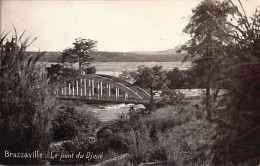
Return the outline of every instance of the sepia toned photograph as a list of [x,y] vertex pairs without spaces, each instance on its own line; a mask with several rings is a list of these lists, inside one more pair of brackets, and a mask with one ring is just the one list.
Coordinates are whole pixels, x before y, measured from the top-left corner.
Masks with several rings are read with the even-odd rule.
[[260,166],[260,13],[260,0],[254,0],[52,0],[0,0],[0,165],[74,165],[97,166]]

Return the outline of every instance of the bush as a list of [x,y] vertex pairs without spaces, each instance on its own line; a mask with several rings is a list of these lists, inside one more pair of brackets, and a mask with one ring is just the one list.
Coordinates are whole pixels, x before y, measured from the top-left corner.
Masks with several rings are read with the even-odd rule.
[[[166,129],[168,130],[162,131],[160,129],[160,123],[156,122],[150,124],[159,126],[157,130],[153,130],[153,134],[151,134],[153,127],[145,125],[146,121],[141,124],[139,122],[139,128],[135,131],[132,132],[132,140],[129,146],[129,152],[132,158],[132,162],[137,164],[145,162],[159,161],[163,161],[170,165],[186,165],[198,163],[198,165],[202,164],[207,165],[211,162],[208,158],[208,153],[210,148],[209,144],[212,136],[214,133],[215,126],[210,124],[204,118],[203,120],[189,121],[184,121],[178,125],[171,125],[173,126]],[[179,117],[179,118],[184,119],[176,114],[177,118],[175,120]],[[163,120],[160,121],[163,122]]]
[[183,95],[183,94],[179,92],[175,92],[175,91],[170,89],[166,89],[166,91],[165,89],[161,95],[162,97],[163,98],[161,102],[166,105],[167,104],[173,105],[180,106],[185,104],[184,99],[185,99],[185,95]]
[[[85,110],[80,111],[70,107],[61,106],[55,117],[53,121],[53,137],[54,141],[60,141],[55,143],[54,143],[49,151],[51,151],[56,154],[69,154],[73,153],[76,154],[79,152],[82,154],[87,154],[87,152],[96,152],[94,145],[96,140],[95,131],[98,128],[99,122],[93,115],[93,114]],[[59,160],[59,158],[51,161],[51,164],[81,164],[89,162],[86,158],[79,159],[75,158],[71,159],[65,159]],[[55,146],[55,144],[58,145],[59,146]]]
[[97,124],[97,119],[90,113],[86,111],[87,112],[80,112],[73,108],[67,107],[64,109],[60,109],[55,116],[53,123],[53,137],[54,141],[70,139],[75,138],[80,132],[82,133],[89,134],[93,134],[96,128]]
[[93,67],[88,67],[83,69],[83,70],[85,73],[86,74],[95,74],[96,73],[96,69],[95,66],[91,66]]

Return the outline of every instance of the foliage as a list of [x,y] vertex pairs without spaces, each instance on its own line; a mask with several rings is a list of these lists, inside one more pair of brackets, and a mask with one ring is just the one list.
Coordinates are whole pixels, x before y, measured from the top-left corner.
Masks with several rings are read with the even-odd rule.
[[[73,68],[65,67],[60,64],[52,64],[50,68],[47,68],[47,76],[50,80],[51,82],[55,81],[59,81],[65,78],[72,77],[74,77],[78,75],[79,74],[77,70]],[[96,73],[96,69],[93,65],[92,67],[89,67],[82,69],[85,73],[86,74],[94,74]]]
[[[213,73],[218,72],[220,67],[219,64],[221,64],[220,60],[223,55],[223,48],[225,44],[223,38],[223,29],[228,32],[228,27],[224,25],[227,21],[228,14],[234,13],[234,10],[227,1],[204,0],[194,9],[192,10],[193,14],[190,19],[189,24],[185,27],[184,32],[189,34],[193,37],[181,48],[187,51],[188,56],[199,56],[194,62],[195,64],[193,68],[194,76],[198,77],[200,80],[204,80],[206,89],[206,108],[208,120],[212,120],[211,105],[211,95],[210,89],[214,87],[214,78]],[[219,25],[215,23],[215,19],[219,20]]]
[[95,66],[91,66],[91,67],[84,68],[83,70],[85,73],[86,74],[95,74],[96,72],[96,70]]
[[162,96],[162,100],[163,104],[178,105],[176,106],[181,105],[185,104],[184,100],[185,98],[185,97],[182,93],[178,92],[174,92],[176,91],[169,89],[167,89],[163,91],[161,95]]
[[36,150],[38,150],[43,153],[47,151],[51,138],[50,132],[52,115],[55,110],[55,98],[50,94],[46,94],[47,89],[45,78],[40,76],[40,69],[36,66],[36,62],[42,54],[36,53],[28,53],[26,50],[34,40],[28,44],[29,39],[22,41],[23,34],[18,36],[14,27],[15,32],[15,36],[9,40],[5,37],[9,34],[2,34],[0,42],[0,133],[1,137],[0,146],[1,154],[0,156],[1,164],[38,164],[43,162],[43,159],[37,158],[38,159],[18,158],[4,158],[4,150],[8,150],[10,152],[22,152],[31,153]]
[[112,121],[106,125],[99,131],[97,135],[99,147],[102,147],[102,151],[109,153],[113,152],[119,154],[126,153],[130,153],[130,161],[135,165],[146,162],[161,161],[170,165],[181,165],[181,163],[188,164],[186,165],[197,163],[197,165],[203,164],[207,166],[210,161],[205,152],[209,149],[208,144],[215,128],[214,125],[209,124],[205,119],[205,115],[199,110],[194,109],[189,106],[169,106],[158,109],[146,116],[141,116],[137,113],[137,115],[133,112],[129,114],[129,120],[124,121],[118,120],[112,123]]
[[168,86],[168,88],[173,89],[180,89],[185,87],[187,82],[186,73],[183,71],[179,70],[179,68],[175,67],[175,68],[167,72],[167,79],[171,81],[170,82]]
[[[186,48],[190,55],[202,55],[196,61],[198,65],[193,68],[196,74],[206,76],[205,85],[207,89],[214,88],[214,98],[219,100],[211,100],[209,91],[208,89],[206,94],[207,98],[206,104],[208,108],[211,106],[212,102],[218,101],[217,106],[221,106],[218,110],[218,118],[214,120],[218,123],[218,130],[216,134],[213,138],[214,144],[212,151],[213,164],[221,165],[234,164],[256,165],[260,163],[259,125],[259,108],[260,104],[259,97],[259,62],[260,48],[259,44],[260,14],[258,7],[253,15],[248,17],[240,0],[239,1],[242,12],[234,5],[232,1],[222,1],[204,0],[194,11],[191,21],[185,30],[193,36],[192,40],[188,42]],[[222,91],[221,95],[218,93]]]
[[161,66],[155,65],[157,66],[155,66],[151,68],[143,66],[139,66],[137,72],[132,72],[131,74],[135,81],[134,84],[143,88],[146,88],[150,90],[151,100],[151,104],[152,106],[154,101],[153,97],[155,93],[155,91],[161,90],[166,87],[168,83],[166,75],[166,73]]
[[203,153],[208,149],[207,144],[209,143],[210,139],[214,132],[214,126],[205,121],[205,118],[201,119],[197,119],[196,116],[197,112],[194,110],[186,110],[186,108],[181,109],[177,107],[165,107],[167,108],[162,108],[151,113],[151,116],[146,117],[140,119],[134,123],[133,122],[130,124],[134,124],[132,132],[130,129],[131,136],[131,140],[129,146],[129,152],[132,158],[132,162],[136,164],[146,162],[158,161],[163,161],[170,165],[187,165],[191,164],[198,163],[198,165],[203,164],[210,163],[210,160],[207,159],[207,154]]
[[[231,17],[233,21],[227,23],[232,31],[228,32],[222,35],[230,36],[227,47],[225,47],[225,51],[226,55],[223,60],[225,62],[220,73],[218,74],[218,78],[225,81],[226,92],[222,97],[223,112],[226,114],[220,114],[218,136],[217,136],[214,148],[214,156],[213,160],[216,164],[230,162],[237,164],[257,165],[260,161],[260,147],[259,140],[260,136],[259,131],[260,108],[259,91],[259,75],[260,67],[259,63],[260,47],[259,43],[260,41],[260,12],[258,7],[252,16],[248,17],[245,12],[242,3],[239,1],[242,12],[231,2],[235,9],[235,14]],[[215,21],[218,25],[218,20]]]
[[51,67],[47,68],[47,76],[50,80],[52,82],[56,80],[59,80],[60,78],[61,72],[63,67],[61,66],[63,65],[57,64],[52,64]]
[[[72,153],[77,154],[79,151],[83,154],[87,154],[87,152],[93,151],[95,135],[95,131],[99,124],[99,122],[93,115],[93,114],[85,110],[80,111],[70,107],[61,106],[55,117],[53,121],[53,141],[63,141],[62,145],[57,147],[53,146],[50,150],[51,151],[58,154],[70,154]],[[74,158],[75,159],[64,159],[61,161],[58,159],[50,162],[53,164],[75,164],[87,162],[86,158],[82,159],[78,159]]]
[[75,137],[78,133],[78,132],[82,132],[86,134],[89,133],[87,134],[93,133],[97,124],[96,123],[96,119],[91,114],[87,113],[80,112],[76,110],[73,108],[66,107],[65,109],[60,109],[54,119],[53,124],[53,139],[57,141],[58,140],[62,140],[71,139]]
[[64,50],[61,59],[61,61],[64,65],[65,62],[74,63],[78,62],[79,64],[79,75],[83,74],[82,73],[82,70],[84,67],[89,65],[89,61],[93,60],[94,59],[90,58],[89,53],[93,52],[95,47],[96,47],[97,41],[92,40],[88,39],[77,38],[73,44],[73,46],[72,48],[68,48]]
[[135,80],[134,84],[143,88],[147,88],[151,90],[151,94],[155,94],[153,92],[153,90],[161,90],[164,86],[166,84],[166,80],[165,71],[162,70],[162,66],[159,66],[157,65],[151,68],[144,66],[139,66],[137,72],[133,73],[131,73],[132,76]]
[[118,75],[118,78],[121,80],[131,82],[133,81],[133,79],[131,75],[131,72],[130,72],[126,70],[125,70],[123,71],[122,72],[122,73]]

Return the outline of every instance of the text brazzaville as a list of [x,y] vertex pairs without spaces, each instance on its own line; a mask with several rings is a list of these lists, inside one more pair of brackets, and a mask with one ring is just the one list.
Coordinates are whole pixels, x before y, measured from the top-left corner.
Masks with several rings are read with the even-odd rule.
[[40,154],[38,150],[31,153],[12,153],[7,150],[5,150],[5,158],[43,158],[43,154],[41,152]]

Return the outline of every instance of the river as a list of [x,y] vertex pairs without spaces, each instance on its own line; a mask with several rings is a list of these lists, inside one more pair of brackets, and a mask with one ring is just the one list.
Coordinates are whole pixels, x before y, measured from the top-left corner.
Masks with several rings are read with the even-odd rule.
[[96,67],[97,73],[98,74],[104,74],[113,76],[117,76],[123,72],[121,71],[134,71],[138,69],[136,67],[144,65],[142,66],[152,67],[156,65],[160,65],[163,66],[163,69],[168,70],[175,69],[173,68],[177,67],[181,70],[186,70],[191,67],[191,62],[184,62],[186,63],[178,62],[94,62],[92,65]]

